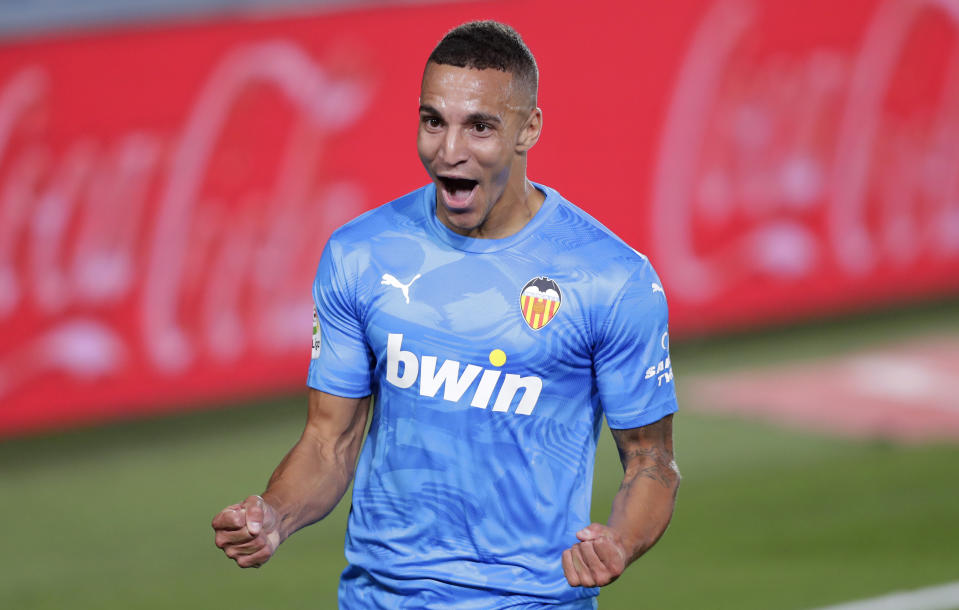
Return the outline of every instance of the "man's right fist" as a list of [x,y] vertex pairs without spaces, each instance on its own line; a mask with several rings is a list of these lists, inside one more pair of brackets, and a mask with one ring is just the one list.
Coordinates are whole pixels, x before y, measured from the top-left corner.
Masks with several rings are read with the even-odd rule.
[[242,568],[259,567],[268,561],[281,542],[278,529],[279,519],[275,510],[258,495],[249,496],[242,504],[234,504],[227,507],[214,517],[212,524],[215,534],[215,545],[221,549]]

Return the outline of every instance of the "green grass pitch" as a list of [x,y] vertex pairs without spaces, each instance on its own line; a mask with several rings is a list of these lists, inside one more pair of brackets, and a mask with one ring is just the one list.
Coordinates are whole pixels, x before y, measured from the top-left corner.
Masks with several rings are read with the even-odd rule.
[[[684,477],[672,526],[658,546],[599,596],[601,609],[802,609],[956,580],[959,543],[959,443],[915,446],[825,437],[739,419],[702,415],[682,401],[683,383],[695,383],[696,372],[790,357],[808,357],[918,332],[959,328],[959,307],[953,302],[903,313],[876,315],[776,332],[676,344],[673,353],[682,410],[676,420],[677,459]],[[3,519],[0,607],[21,609],[309,609],[334,607],[337,577],[344,564],[342,548],[347,502],[322,522],[298,533],[261,570],[239,570],[214,547],[209,521],[221,507],[261,490],[273,467],[298,436],[306,411],[302,395],[246,406],[0,443],[0,497]],[[593,519],[604,521],[622,473],[608,432],[604,431],[597,463]]]

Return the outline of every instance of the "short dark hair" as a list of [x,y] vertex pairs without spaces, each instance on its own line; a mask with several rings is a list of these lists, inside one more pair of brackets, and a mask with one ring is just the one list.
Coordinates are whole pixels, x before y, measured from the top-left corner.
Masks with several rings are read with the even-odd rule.
[[427,65],[431,63],[476,69],[495,69],[512,74],[514,78],[529,89],[534,107],[538,89],[538,69],[533,55],[519,34],[509,25],[490,20],[467,22],[449,31],[436,46],[427,60]]

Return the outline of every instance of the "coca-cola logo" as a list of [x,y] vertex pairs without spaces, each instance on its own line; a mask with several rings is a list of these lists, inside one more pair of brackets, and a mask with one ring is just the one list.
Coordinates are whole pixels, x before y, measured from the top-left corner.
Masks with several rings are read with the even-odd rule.
[[702,303],[729,294],[756,280],[791,283],[823,273],[858,279],[889,265],[900,269],[957,257],[959,247],[959,2],[943,0],[888,0],[879,4],[853,51],[825,42],[786,51],[769,40],[777,34],[763,29],[763,12],[779,6],[755,1],[722,0],[713,4],[697,27],[680,70],[663,128],[652,198],[653,252],[675,298]]
[[[131,124],[121,133],[102,137],[93,129],[64,138],[51,136],[53,96],[63,95],[42,64],[26,64],[0,84],[0,324],[11,338],[0,360],[0,397],[52,370],[87,379],[109,375],[135,360],[161,373],[181,372],[199,357],[221,363],[233,362],[251,349],[261,354],[282,353],[303,345],[311,307],[308,284],[327,236],[338,225],[368,207],[362,184],[326,175],[322,169],[327,139],[353,125],[366,110],[372,95],[371,84],[357,76],[333,77],[298,45],[283,39],[236,46],[224,54],[194,95],[191,106],[174,130]],[[248,135],[265,115],[275,133],[264,134],[270,145]],[[35,321],[28,332],[18,334],[17,320]]]

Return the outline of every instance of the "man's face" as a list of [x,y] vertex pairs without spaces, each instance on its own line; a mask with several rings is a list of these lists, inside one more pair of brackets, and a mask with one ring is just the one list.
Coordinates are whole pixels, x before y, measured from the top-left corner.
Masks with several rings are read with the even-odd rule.
[[[514,81],[510,73],[494,69],[479,70],[438,64],[430,62],[424,74],[420,100],[417,146],[420,159],[437,187],[437,216],[451,229],[465,235],[476,235],[497,203],[504,199],[503,207],[515,203],[510,200],[517,188],[521,191],[525,186],[525,153],[538,137],[539,121],[530,121],[535,112],[531,105],[529,93]],[[497,209],[497,214],[504,215],[508,210]]]

